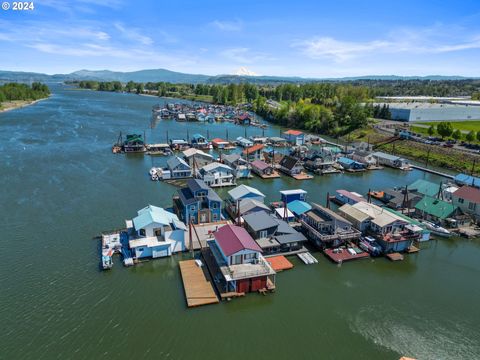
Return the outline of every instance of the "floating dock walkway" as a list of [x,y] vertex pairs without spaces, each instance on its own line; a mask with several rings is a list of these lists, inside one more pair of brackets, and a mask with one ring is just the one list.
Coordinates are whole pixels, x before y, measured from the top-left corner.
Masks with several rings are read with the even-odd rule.
[[205,265],[199,266],[200,261],[192,260],[187,260],[183,261],[180,261],[179,264],[183,282],[187,304],[188,307],[193,307],[210,304],[219,303],[219,300],[216,294],[211,280]]
[[415,169],[430,173],[440,176],[448,178],[453,180],[454,178],[454,176],[449,174],[443,173],[442,172],[431,169],[416,165],[412,164],[410,164],[410,167]]

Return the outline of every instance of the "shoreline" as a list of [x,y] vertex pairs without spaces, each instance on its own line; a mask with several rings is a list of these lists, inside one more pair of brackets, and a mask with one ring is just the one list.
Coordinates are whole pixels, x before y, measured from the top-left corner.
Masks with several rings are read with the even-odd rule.
[[33,105],[41,101],[48,99],[51,95],[48,96],[48,97],[40,99],[34,100],[17,100],[5,102],[5,103],[9,104],[4,108],[0,108],[0,113],[2,113],[14,110],[23,108],[28,106]]

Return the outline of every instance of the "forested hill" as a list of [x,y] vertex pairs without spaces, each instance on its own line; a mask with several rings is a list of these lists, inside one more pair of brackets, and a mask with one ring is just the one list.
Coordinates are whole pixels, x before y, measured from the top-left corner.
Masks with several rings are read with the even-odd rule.
[[24,100],[36,100],[48,97],[50,93],[48,86],[41,83],[35,82],[30,86],[25,84],[13,83],[8,83],[0,86],[0,103],[7,101]]

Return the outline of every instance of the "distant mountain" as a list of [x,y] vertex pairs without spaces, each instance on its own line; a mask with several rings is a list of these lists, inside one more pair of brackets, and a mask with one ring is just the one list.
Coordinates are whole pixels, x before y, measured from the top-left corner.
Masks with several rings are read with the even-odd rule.
[[139,82],[157,82],[186,83],[200,83],[205,82],[211,77],[207,75],[181,73],[163,69],[153,69],[151,70],[144,70],[129,72],[115,72],[107,70],[96,71],[84,70],[77,71],[70,74],[69,75],[79,79],[94,79],[106,81],[117,81],[126,82],[130,81]]
[[247,70],[240,68],[237,75],[219,75],[213,76],[198,74],[190,74],[172,71],[164,69],[156,69],[142,70],[130,72],[118,72],[107,70],[81,70],[73,72],[69,74],[58,74],[52,75],[30,72],[6,71],[0,70],[0,82],[5,82],[9,81],[20,82],[40,81],[45,82],[57,82],[79,80],[114,81],[126,82],[130,81],[139,82],[155,82],[190,83],[195,84],[200,83],[219,84],[240,83],[245,82],[261,84],[299,83],[329,81],[388,80],[392,81],[411,80],[463,80],[472,78],[457,76],[443,76],[439,75],[423,76],[370,75],[366,76],[335,78],[309,78],[277,76],[259,76]]

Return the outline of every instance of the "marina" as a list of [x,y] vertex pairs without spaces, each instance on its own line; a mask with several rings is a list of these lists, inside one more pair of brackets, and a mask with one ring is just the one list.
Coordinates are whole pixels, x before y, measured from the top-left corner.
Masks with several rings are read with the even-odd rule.
[[[13,357],[20,347],[26,356],[52,358],[66,349],[80,349],[82,356],[94,358],[107,350],[111,356],[135,356],[130,347],[133,342],[154,352],[181,358],[194,357],[207,340],[217,338],[205,331],[205,323],[215,323],[215,333],[231,333],[232,323],[251,343],[273,328],[285,329],[277,337],[255,347],[256,352],[268,346],[270,355],[280,358],[298,356],[298,349],[291,349],[292,340],[301,345],[306,357],[318,357],[318,348],[309,344],[321,342],[324,350],[333,352],[340,358],[354,358],[361,351],[376,359],[398,359],[401,354],[425,354],[424,346],[447,357],[457,357],[443,342],[418,344],[416,339],[427,331],[442,334],[453,321],[464,324],[450,338],[465,345],[466,358],[475,358],[478,352],[470,345],[478,340],[476,323],[472,320],[478,312],[476,293],[470,293],[463,283],[475,283],[479,252],[478,242],[454,236],[420,243],[421,252],[417,254],[402,254],[405,260],[394,263],[383,257],[370,261],[353,261],[339,268],[308,243],[308,250],[319,262],[308,266],[297,256],[286,255],[295,268],[277,274],[275,283],[276,291],[265,296],[256,292],[228,302],[188,310],[179,262],[189,258],[189,249],[180,254],[139,262],[131,267],[123,267],[121,254],[113,256],[113,268],[109,271],[101,271],[101,242],[89,239],[105,230],[120,227],[140,209],[151,203],[168,209],[179,188],[166,182],[151,182],[148,174],[150,167],[164,167],[169,156],[147,157],[142,153],[112,156],[110,147],[120,128],[125,133],[143,133],[138,121],[159,99],[132,95],[64,90],[60,88],[49,100],[38,103],[35,112],[28,108],[2,114],[3,144],[11,140],[27,148],[6,147],[3,181],[10,191],[3,193],[4,202],[16,205],[8,211],[4,206],[2,217],[9,226],[5,227],[5,245],[15,250],[2,264],[2,272],[12,274],[3,284],[3,316],[13,324],[1,341],[4,353]],[[438,184],[446,179],[416,170],[404,171],[386,167],[382,170],[315,176],[310,181],[298,182],[289,176],[264,180],[256,176],[238,182],[258,189],[266,196],[265,204],[279,200],[279,191],[301,187],[308,193],[305,202],[325,205],[326,193],[334,194],[340,188],[367,197],[367,190],[409,185],[420,178]],[[164,143],[166,130],[175,138],[185,138],[186,126],[191,126],[190,134],[205,133],[200,122],[164,121],[154,129],[146,128],[146,137],[150,143]],[[407,332],[408,346],[392,347],[399,342],[384,337],[380,346],[362,326],[388,333],[393,322]],[[243,127],[226,122],[210,124],[210,137],[225,137],[225,128],[229,130],[231,139],[244,135]],[[174,332],[190,339],[190,347],[179,347],[165,339]],[[457,304],[455,312],[451,313],[430,305],[440,297],[446,305]],[[214,357],[233,356],[228,348],[218,345],[208,353]],[[106,111],[102,122],[89,122],[92,111]],[[57,134],[29,124],[38,120],[57,129]],[[318,318],[328,327],[330,336],[318,335]],[[340,339],[346,336],[355,343],[354,350],[343,347]],[[40,143],[30,143],[19,135],[18,129]],[[216,188],[222,200],[232,188]],[[265,129],[266,136],[278,136],[278,128]],[[130,341],[120,343],[117,338],[128,332]],[[25,319],[30,325],[23,327],[15,318]],[[385,281],[390,281],[394,285],[385,293]],[[30,176],[22,175],[21,169],[29,169]],[[19,221],[28,214],[32,222]],[[64,142],[63,151],[58,151],[58,142]],[[188,232],[185,236],[185,247],[189,244]],[[297,312],[298,305],[309,311]],[[444,288],[453,288],[455,292],[445,292]],[[88,150],[81,146],[89,141]],[[225,292],[227,299],[235,294]],[[133,328],[145,329],[140,334]],[[298,334],[297,328],[308,330]]]

